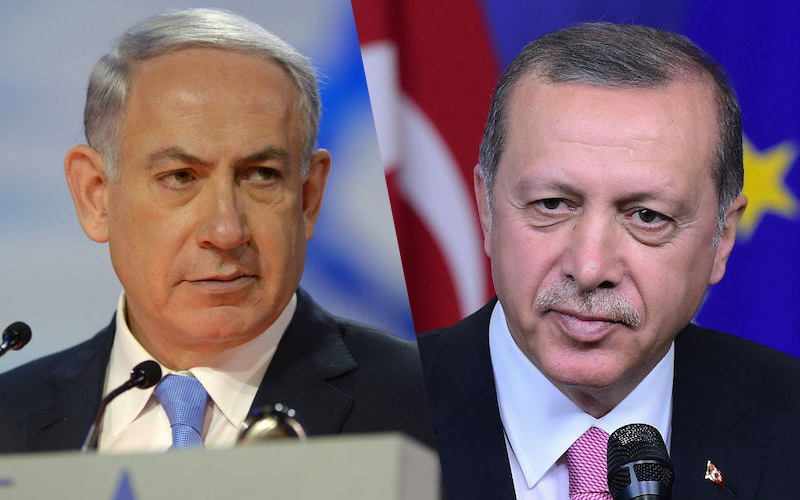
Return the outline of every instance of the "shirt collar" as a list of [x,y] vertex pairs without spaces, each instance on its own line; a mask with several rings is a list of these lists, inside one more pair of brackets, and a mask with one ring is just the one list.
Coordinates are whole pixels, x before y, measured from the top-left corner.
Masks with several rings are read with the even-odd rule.
[[511,337],[502,307],[499,300],[492,311],[489,328],[489,344],[501,418],[508,442],[519,463],[528,487],[532,488],[580,436],[592,426],[599,427],[610,434],[619,427],[631,423],[646,423],[657,428],[664,438],[669,449],[672,404],[672,386],[674,370],[674,342],[668,352],[656,366],[628,396],[606,415],[599,419],[587,414],[555,387],[522,352]]
[[[235,427],[240,427],[246,417],[256,393],[279,342],[288,326],[297,307],[297,297],[294,293],[289,302],[274,323],[261,334],[246,343],[230,349],[209,360],[205,365],[191,368],[187,370],[202,383],[212,401]],[[127,324],[125,294],[123,290],[118,301],[116,317],[116,331],[112,347],[104,395],[130,379],[130,370],[140,362],[153,358],[134,337]],[[131,390],[121,394],[107,410],[108,415],[103,421],[111,425],[110,434],[117,437],[146,409],[157,404],[152,396],[154,387],[146,389]],[[174,372],[162,366],[162,377]]]

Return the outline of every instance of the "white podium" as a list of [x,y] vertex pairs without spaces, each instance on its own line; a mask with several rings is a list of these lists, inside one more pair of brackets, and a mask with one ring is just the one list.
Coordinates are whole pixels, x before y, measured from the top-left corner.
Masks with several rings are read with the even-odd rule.
[[104,455],[70,452],[0,455],[0,498],[28,499],[53,498],[109,499],[115,500],[272,498],[283,500],[305,499],[344,500],[373,499],[384,500],[439,500],[440,464],[435,452],[399,434],[372,435],[310,438],[307,442],[277,441],[225,450],[176,451],[156,454]]

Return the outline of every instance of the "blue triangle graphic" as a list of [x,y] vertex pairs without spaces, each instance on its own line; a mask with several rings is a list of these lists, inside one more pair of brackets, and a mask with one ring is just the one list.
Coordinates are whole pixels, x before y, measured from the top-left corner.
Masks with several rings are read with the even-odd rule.
[[135,498],[131,484],[129,474],[127,470],[123,470],[115,493],[112,500],[135,500]]

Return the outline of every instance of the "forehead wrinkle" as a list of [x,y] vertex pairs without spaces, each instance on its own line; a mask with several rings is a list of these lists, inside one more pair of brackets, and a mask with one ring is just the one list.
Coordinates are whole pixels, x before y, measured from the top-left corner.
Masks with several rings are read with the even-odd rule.
[[538,182],[533,179],[524,179],[517,183],[520,190],[525,192],[535,190],[547,193],[560,193],[574,195],[581,195],[582,193],[580,189],[573,185],[562,181],[548,181]]
[[[609,142],[607,137],[600,138],[582,137],[575,139],[560,137],[555,139],[556,143],[564,145],[574,145],[580,147],[584,154],[614,154],[622,155],[612,160],[620,163],[616,166],[625,168],[624,164],[633,163],[642,163],[649,164],[664,159],[667,146],[664,142],[663,138],[638,136],[640,137],[627,137],[617,142]],[[613,167],[613,164],[609,164],[601,157],[597,157],[598,166]],[[593,143],[592,138],[598,141]]]
[[264,162],[274,160],[286,163],[290,158],[290,153],[284,148],[276,146],[267,146],[261,150],[246,156],[236,161],[236,165],[242,165],[250,163]]
[[[157,163],[165,161],[175,161],[189,165],[196,165],[206,167],[210,167],[214,165],[214,161],[204,159],[187,151],[179,146],[170,146],[148,155],[149,163]],[[253,163],[275,160],[282,162],[287,162],[290,158],[290,153],[284,148],[276,146],[266,146],[265,148],[235,160],[234,163],[237,166]]]
[[573,139],[560,137],[555,139],[558,142],[568,144],[575,144],[592,148],[620,148],[629,150],[633,150],[632,146],[636,144],[659,145],[663,142],[655,137],[631,137],[625,138],[625,142],[632,144],[615,144],[602,141],[598,143],[593,143],[589,138]]
[[[542,180],[540,175],[531,174],[523,169],[522,171],[518,171],[517,175],[507,181],[511,188],[507,191],[514,194],[514,197],[524,197],[529,194],[540,195],[564,195],[582,197],[583,195],[582,191],[572,184],[558,180]],[[521,200],[522,202],[526,203],[532,200]]]
[[206,166],[210,166],[214,163],[212,162],[201,158],[193,154],[178,146],[170,146],[150,154],[148,157],[149,162],[154,163],[165,161],[177,161],[186,164]]
[[636,203],[642,203],[657,202],[666,204],[667,208],[673,210],[688,209],[693,200],[686,199],[679,196],[672,195],[667,189],[659,188],[655,188],[651,190],[645,190],[624,192],[619,195],[616,200],[619,204],[624,205]]

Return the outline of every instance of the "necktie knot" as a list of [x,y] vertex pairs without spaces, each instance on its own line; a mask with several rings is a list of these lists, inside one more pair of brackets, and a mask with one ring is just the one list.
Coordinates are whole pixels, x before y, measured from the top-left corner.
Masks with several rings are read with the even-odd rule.
[[155,393],[169,420],[172,432],[173,443],[170,449],[177,449],[203,447],[202,432],[206,402],[208,398],[206,390],[196,378],[190,376],[168,375],[159,382],[155,389]]
[[607,446],[609,435],[604,431],[596,427],[591,427],[573,443],[567,451],[567,460],[569,479],[569,500],[612,500],[607,484]]

